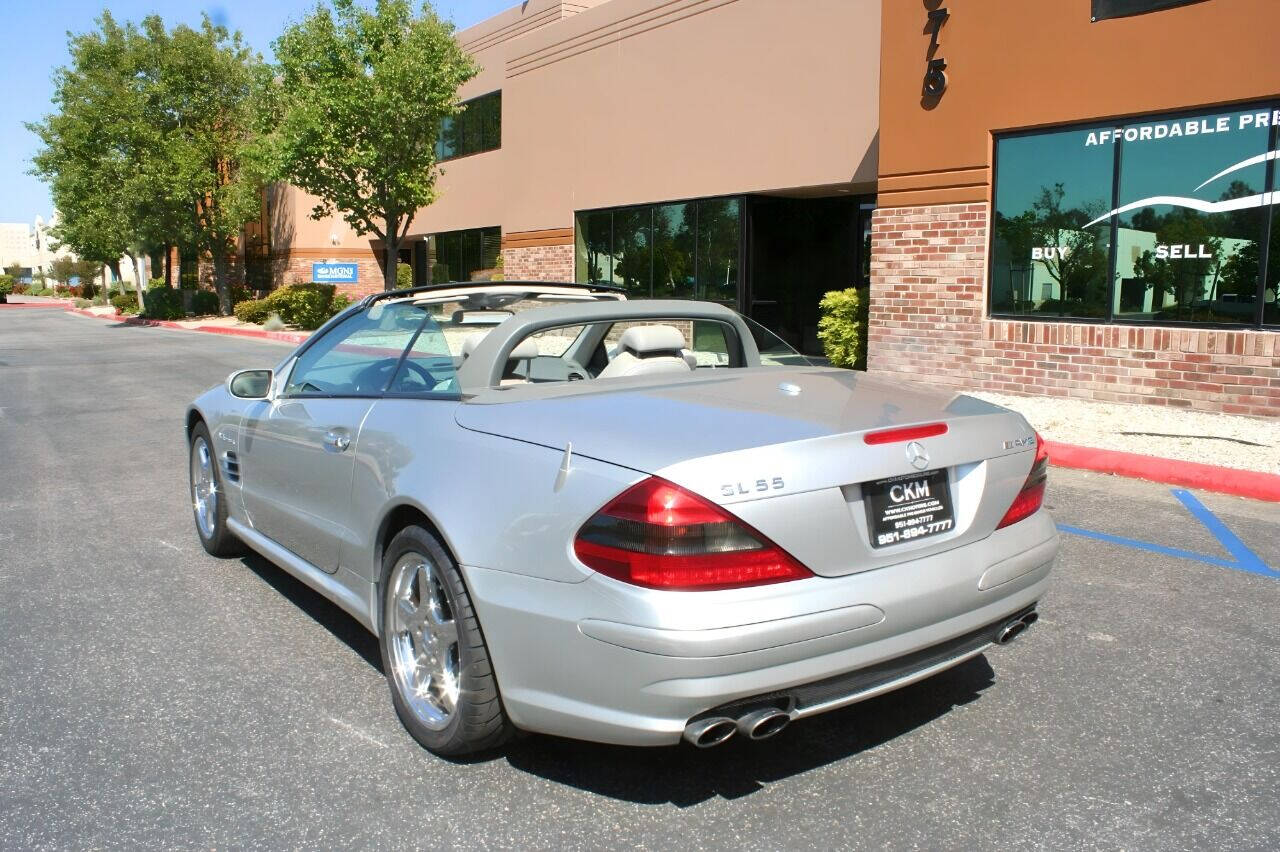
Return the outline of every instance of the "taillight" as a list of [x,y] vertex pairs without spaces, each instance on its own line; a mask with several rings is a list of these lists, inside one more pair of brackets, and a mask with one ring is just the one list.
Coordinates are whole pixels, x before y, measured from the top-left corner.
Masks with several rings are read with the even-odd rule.
[[634,585],[671,590],[715,590],[781,582],[813,576],[802,564],[761,534],[716,505],[663,479],[651,477],[629,488],[601,509],[580,530],[574,541],[575,554],[584,564],[603,574]]
[[1047,479],[1048,453],[1044,441],[1037,432],[1035,458],[1030,472],[1022,488],[998,525],[997,529],[1003,528],[1029,517],[1041,508]]

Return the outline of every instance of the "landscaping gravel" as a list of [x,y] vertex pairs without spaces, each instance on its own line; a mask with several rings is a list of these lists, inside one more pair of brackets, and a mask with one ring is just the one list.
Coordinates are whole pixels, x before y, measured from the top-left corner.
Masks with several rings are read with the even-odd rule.
[[1028,397],[969,390],[969,395],[1001,405],[1021,413],[1046,440],[1253,471],[1280,473],[1280,420],[1220,414],[1147,405],[1108,403],[1053,397]]

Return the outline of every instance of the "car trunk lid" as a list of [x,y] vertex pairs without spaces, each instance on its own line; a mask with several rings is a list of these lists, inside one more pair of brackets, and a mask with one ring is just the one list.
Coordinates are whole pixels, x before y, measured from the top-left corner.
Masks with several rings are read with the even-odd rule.
[[[943,392],[852,371],[818,368],[758,368],[700,372],[689,376],[515,387],[482,393],[457,409],[457,423],[466,428],[563,450],[568,444],[579,454],[662,477],[725,506],[821,574],[844,574],[958,546],[991,533],[1030,469],[1034,446],[1032,430],[1019,415],[962,394]],[[950,503],[950,527],[891,543],[877,542],[877,522],[868,512],[874,489],[883,505],[893,484],[870,485],[896,476],[919,497],[919,478],[933,472],[930,497]],[[946,431],[916,439],[894,436],[882,443],[868,443],[867,435],[929,424]],[[944,520],[941,506],[935,524]]]

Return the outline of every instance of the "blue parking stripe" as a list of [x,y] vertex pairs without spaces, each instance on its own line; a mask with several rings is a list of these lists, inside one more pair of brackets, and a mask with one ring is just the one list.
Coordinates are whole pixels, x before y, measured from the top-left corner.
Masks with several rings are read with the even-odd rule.
[[1280,572],[1271,570],[1261,558],[1244,544],[1224,523],[1187,490],[1173,488],[1172,493],[1218,540],[1225,550],[1234,557],[1235,563],[1231,566],[1240,570],[1275,578],[1280,578]]
[[1231,556],[1230,560],[1157,544],[1058,523],[1057,528],[1062,532],[1133,548],[1247,572],[1267,577],[1280,579],[1280,571],[1273,570],[1255,553],[1250,549],[1215,515],[1188,491],[1181,489],[1171,489],[1172,493],[1193,516],[1213,535]]
[[1161,545],[1062,524],[1057,524],[1058,531],[1080,536],[1175,557],[1203,562],[1221,567],[1235,568],[1237,564],[1224,559]]

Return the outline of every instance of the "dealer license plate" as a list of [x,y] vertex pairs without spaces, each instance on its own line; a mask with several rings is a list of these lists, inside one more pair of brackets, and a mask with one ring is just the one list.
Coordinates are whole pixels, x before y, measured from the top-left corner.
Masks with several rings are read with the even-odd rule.
[[870,542],[873,547],[882,547],[921,539],[945,533],[954,529],[954,518],[946,469],[940,469],[863,483],[863,498],[867,513]]

